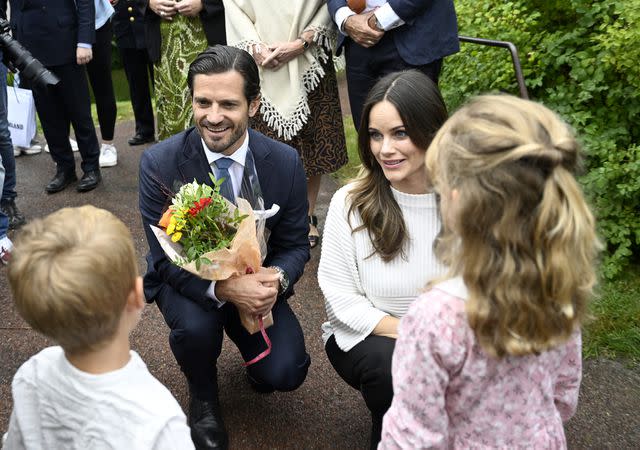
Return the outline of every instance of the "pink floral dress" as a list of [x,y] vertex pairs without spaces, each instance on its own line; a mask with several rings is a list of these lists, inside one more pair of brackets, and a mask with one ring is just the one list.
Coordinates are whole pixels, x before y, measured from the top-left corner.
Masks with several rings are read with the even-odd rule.
[[581,376],[581,335],[577,330],[568,342],[543,354],[499,359],[489,357],[480,347],[467,321],[465,311],[466,287],[458,277],[440,284],[416,300],[401,321],[392,364],[394,396],[392,404],[384,418],[381,449],[413,449],[426,448],[451,449],[566,449],[563,425],[576,411]]

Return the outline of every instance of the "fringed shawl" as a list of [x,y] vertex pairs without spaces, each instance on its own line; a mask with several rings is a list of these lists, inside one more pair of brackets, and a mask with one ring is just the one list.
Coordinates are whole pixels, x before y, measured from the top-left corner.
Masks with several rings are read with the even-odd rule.
[[252,54],[253,44],[267,45],[279,42],[293,41],[305,31],[314,31],[313,40],[315,44],[302,54],[277,70],[265,69],[259,66],[262,98],[260,110],[263,120],[285,140],[289,140],[301,130],[309,115],[308,94],[316,88],[325,74],[322,65],[330,59],[337,31],[330,17],[325,1],[317,0],[224,0],[227,40],[228,44],[245,50]]

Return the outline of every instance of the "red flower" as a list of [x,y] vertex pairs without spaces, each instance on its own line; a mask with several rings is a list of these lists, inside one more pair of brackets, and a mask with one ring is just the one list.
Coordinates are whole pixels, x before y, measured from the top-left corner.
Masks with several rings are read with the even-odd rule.
[[189,209],[189,213],[192,217],[197,215],[200,211],[210,204],[212,200],[210,197],[206,197],[200,199],[193,202],[195,206]]

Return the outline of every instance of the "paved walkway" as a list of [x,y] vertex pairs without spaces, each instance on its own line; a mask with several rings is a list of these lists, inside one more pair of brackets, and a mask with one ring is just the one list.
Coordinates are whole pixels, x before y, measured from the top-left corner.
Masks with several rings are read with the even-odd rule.
[[[366,449],[369,430],[368,413],[359,395],[339,379],[329,364],[322,347],[320,328],[325,316],[322,297],[315,278],[320,248],[314,250],[304,276],[296,286],[297,295],[289,300],[303,327],[312,361],[308,379],[296,392],[265,395],[255,394],[246,383],[239,353],[227,339],[219,363],[219,381],[222,405],[230,435],[231,449],[278,448],[331,448]],[[147,247],[137,208],[137,169],[142,147],[129,147],[125,141],[132,133],[132,122],[117,125],[115,143],[119,150],[117,167],[103,170],[104,183],[94,191],[80,195],[71,188],[56,195],[45,195],[44,186],[53,174],[53,165],[48,154],[18,157],[19,205],[29,220],[47,214],[59,208],[90,203],[112,211],[126,223],[133,232],[141,270]],[[640,371],[630,369],[619,363],[605,360],[586,361],[578,415],[566,426],[570,448],[615,449],[640,449]],[[49,343],[27,327],[17,314],[11,302],[4,268],[0,268],[0,433],[5,432],[12,405],[10,385],[14,373],[26,359]],[[155,305],[150,305],[145,310],[143,319],[133,335],[133,346],[147,363],[152,373],[169,388],[184,408],[187,403],[187,387],[168,346],[168,330]],[[318,215],[324,218],[329,199],[336,187],[330,178],[325,177],[318,204]]]

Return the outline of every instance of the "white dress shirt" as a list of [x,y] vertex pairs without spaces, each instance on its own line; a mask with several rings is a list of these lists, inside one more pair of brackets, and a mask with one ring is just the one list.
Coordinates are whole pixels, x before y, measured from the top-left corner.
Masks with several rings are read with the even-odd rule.
[[[375,10],[374,13],[383,30],[387,31],[405,24],[405,22],[399,17],[388,3],[386,0],[367,0],[364,12]],[[348,17],[357,14],[348,7],[342,7],[337,10],[335,14],[334,20],[342,34],[346,34],[343,27],[345,22]]]
[[[210,166],[217,180],[218,176],[218,171],[217,167],[214,163],[219,159],[225,157],[232,159],[235,162],[228,168],[233,188],[233,192],[236,197],[239,195],[244,172],[244,168],[249,145],[249,136],[247,131],[242,144],[232,155],[225,155],[221,153],[211,151],[202,139],[201,140],[204,151]],[[216,281],[212,281],[207,291],[207,296],[216,301],[218,308],[227,303],[218,299],[215,294]]]

